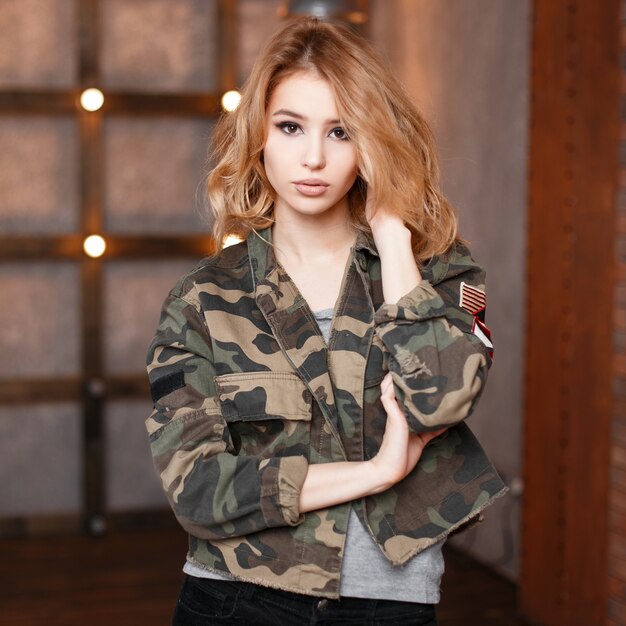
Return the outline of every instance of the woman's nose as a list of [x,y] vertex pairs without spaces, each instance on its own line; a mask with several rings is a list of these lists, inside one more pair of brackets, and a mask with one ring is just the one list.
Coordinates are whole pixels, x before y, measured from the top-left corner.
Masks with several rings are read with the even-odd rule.
[[323,140],[322,138],[310,137],[306,143],[302,161],[303,161],[303,165],[311,169],[322,169],[325,165],[325,158]]

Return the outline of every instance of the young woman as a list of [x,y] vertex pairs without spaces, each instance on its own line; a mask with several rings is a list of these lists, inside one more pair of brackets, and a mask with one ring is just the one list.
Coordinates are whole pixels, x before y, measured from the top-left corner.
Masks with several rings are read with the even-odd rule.
[[482,391],[491,359],[488,331],[484,325],[484,274],[457,237],[455,215],[438,188],[438,170],[430,131],[401,88],[362,39],[347,29],[304,17],[289,23],[265,46],[244,89],[239,109],[220,118],[215,135],[216,165],[208,180],[217,242],[230,232],[247,238],[203,261],[170,292],[147,360],[155,408],[147,423],[156,467],[177,518],[190,535],[185,577],[173,624],[379,624],[434,624],[443,564],[440,547],[448,534],[475,517],[506,489],[463,420],[470,415]]

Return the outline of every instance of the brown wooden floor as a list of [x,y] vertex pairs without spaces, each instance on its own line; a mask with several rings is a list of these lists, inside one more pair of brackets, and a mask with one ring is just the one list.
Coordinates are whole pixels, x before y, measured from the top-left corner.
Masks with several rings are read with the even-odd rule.
[[[169,624],[181,577],[181,569],[186,547],[182,531],[117,532],[101,538],[75,537],[0,540],[0,626],[156,626]],[[438,617],[440,626],[521,626],[525,623],[515,616],[515,586],[463,555],[448,548],[446,552],[446,571]]]

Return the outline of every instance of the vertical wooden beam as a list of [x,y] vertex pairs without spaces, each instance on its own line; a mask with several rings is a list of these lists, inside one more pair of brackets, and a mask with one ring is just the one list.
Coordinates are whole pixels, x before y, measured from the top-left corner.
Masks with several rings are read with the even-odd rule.
[[[103,419],[103,405],[104,395],[102,346],[103,263],[101,259],[92,259],[85,256],[81,262],[81,334],[83,385],[83,510],[86,530],[98,534],[105,530],[105,461]],[[102,175],[102,112],[79,112],[80,151],[79,149],[81,229],[81,236],[102,232],[103,227],[101,179]],[[81,88],[99,87],[99,0],[79,0],[78,5],[79,54],[79,79]]]
[[80,147],[79,152],[81,161],[80,166],[81,231],[82,235],[102,233],[104,226],[102,203],[102,157],[101,153],[103,117],[101,111],[89,112],[79,112],[79,125]]
[[86,530],[94,534],[101,534],[106,528],[104,515],[105,509],[105,455],[104,442],[103,405],[105,389],[102,373],[102,323],[101,314],[103,302],[102,289],[102,262],[98,259],[86,259],[81,263],[82,303],[83,322],[82,327],[83,397],[83,509]]
[[79,72],[80,84],[83,86],[96,86],[100,76],[99,51],[99,0],[76,0],[78,16],[78,26]]
[[545,625],[586,626],[603,623],[606,611],[607,514],[611,409],[611,370],[615,216],[615,199],[618,179],[619,111],[619,0],[535,0],[534,7],[530,152],[526,397],[524,458],[525,485],[520,606],[526,617]]
[[[611,481],[609,494],[608,579],[607,587],[609,596],[607,610],[608,618],[604,626],[620,626],[626,623],[626,107],[622,106],[621,111],[620,180],[617,204],[617,233],[616,252],[617,276],[615,286],[613,375],[613,416],[611,450]],[[621,25],[621,59],[626,58],[626,0],[620,0],[622,6]],[[626,64],[622,61],[621,73],[622,77],[621,91],[622,103],[626,102]]]
[[238,80],[238,70],[237,39],[238,34],[237,23],[237,0],[220,0],[218,6],[218,35],[219,73],[218,88],[220,97],[226,91],[237,88]]

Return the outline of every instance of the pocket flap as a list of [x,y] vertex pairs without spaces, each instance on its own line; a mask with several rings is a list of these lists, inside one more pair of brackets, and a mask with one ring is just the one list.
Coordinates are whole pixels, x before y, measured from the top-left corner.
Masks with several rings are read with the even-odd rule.
[[270,419],[311,420],[312,395],[300,378],[295,373],[262,371],[221,375],[214,378],[224,419],[228,421],[249,421]]

